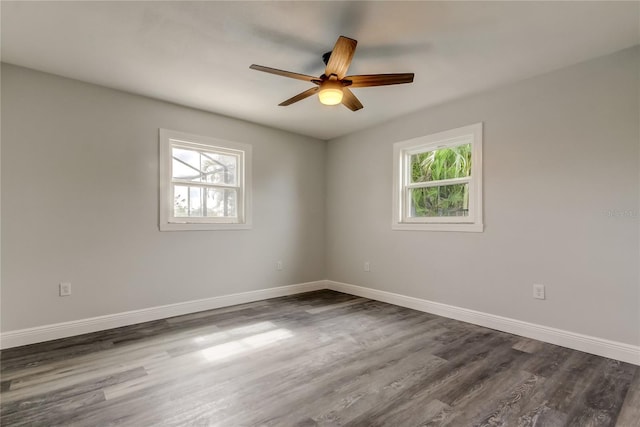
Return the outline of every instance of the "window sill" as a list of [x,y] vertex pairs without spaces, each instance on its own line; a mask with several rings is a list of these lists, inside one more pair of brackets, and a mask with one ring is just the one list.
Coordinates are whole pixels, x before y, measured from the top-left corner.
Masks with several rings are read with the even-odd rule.
[[483,224],[471,224],[449,223],[392,223],[392,230],[419,231],[431,231],[464,232],[483,232],[484,228]]
[[229,230],[227,231],[236,230],[247,230],[252,228],[251,223],[245,223],[241,224],[237,223],[160,223],[160,231],[204,231]]

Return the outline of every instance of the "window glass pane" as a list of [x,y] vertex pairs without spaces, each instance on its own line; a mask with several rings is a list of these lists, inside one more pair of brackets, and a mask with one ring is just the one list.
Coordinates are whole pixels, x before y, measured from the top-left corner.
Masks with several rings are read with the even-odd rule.
[[206,217],[237,217],[237,191],[234,189],[219,189],[207,188],[207,196]]
[[174,217],[237,217],[237,190],[233,189],[204,188],[200,187],[183,186],[177,185],[174,188]]
[[183,149],[174,147],[172,150],[172,158],[173,156],[172,164],[173,178],[184,179],[192,181],[200,182],[202,178],[202,174],[200,168],[200,154],[196,151]]
[[193,169],[182,163],[174,158],[172,163],[172,167],[173,177],[174,178],[182,179],[192,181],[200,181],[200,176],[201,176],[200,172]]
[[411,182],[426,182],[465,177],[471,176],[471,144],[464,144],[458,146],[439,149],[411,155],[410,162]]
[[184,186],[174,186],[174,217],[188,217],[189,195],[188,191],[188,187]]
[[216,184],[237,185],[238,179],[238,156],[208,151],[192,150],[174,147],[172,150],[172,178],[197,182],[204,182]]
[[203,202],[202,204],[203,189],[198,187],[189,187],[189,217],[199,217],[203,216]]
[[468,216],[469,187],[468,183],[442,186],[436,186],[424,188],[416,188],[408,190],[410,203],[410,217],[433,217]]
[[176,185],[174,188],[174,217],[203,217],[203,201],[204,189],[199,187],[181,186]]
[[219,183],[231,185],[236,185],[237,181],[237,156],[208,152],[201,152],[201,169],[203,172],[204,181],[211,183]]

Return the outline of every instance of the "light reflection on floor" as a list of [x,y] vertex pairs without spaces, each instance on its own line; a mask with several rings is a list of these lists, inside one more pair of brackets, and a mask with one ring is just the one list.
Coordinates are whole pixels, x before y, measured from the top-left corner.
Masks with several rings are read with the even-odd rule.
[[269,321],[265,321],[246,326],[235,328],[227,331],[217,332],[211,334],[199,336],[193,339],[198,344],[220,341],[225,341],[229,339],[240,335],[253,334],[277,328],[276,325]]
[[200,351],[203,356],[209,361],[217,361],[228,357],[237,355],[248,351],[255,350],[273,343],[292,337],[293,333],[287,329],[282,328],[253,335],[240,339],[206,348]]
[[290,330],[282,328],[278,328],[273,322],[265,321],[224,331],[216,332],[211,334],[199,336],[193,339],[195,343],[202,344],[214,344],[200,351],[207,361],[215,361],[257,349],[293,336],[293,334]]

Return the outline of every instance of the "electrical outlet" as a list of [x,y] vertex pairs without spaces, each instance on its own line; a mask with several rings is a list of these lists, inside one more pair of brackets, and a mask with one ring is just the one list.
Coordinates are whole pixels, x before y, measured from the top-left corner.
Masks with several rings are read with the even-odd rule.
[[537,299],[545,299],[545,286],[542,284],[534,284],[533,287],[533,297]]
[[281,271],[283,269],[283,265],[282,261],[277,261],[276,264],[276,270]]
[[59,296],[70,296],[71,294],[71,283],[65,282],[63,282],[59,284]]
[[364,264],[364,270],[365,272],[369,272],[370,270],[370,263],[369,261],[365,261]]

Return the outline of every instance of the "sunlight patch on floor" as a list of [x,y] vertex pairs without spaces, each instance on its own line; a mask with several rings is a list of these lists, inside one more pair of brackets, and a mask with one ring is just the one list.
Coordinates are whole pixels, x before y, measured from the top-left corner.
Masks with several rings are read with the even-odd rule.
[[255,350],[273,343],[292,337],[293,333],[287,329],[280,328],[270,331],[257,334],[244,338],[226,343],[213,346],[200,351],[207,361],[216,361],[240,354]]
[[265,322],[261,322],[246,326],[236,328],[226,331],[217,332],[207,335],[202,335],[194,338],[194,342],[199,344],[223,341],[230,339],[234,339],[240,335],[253,334],[277,328],[277,326],[271,322],[267,321]]

